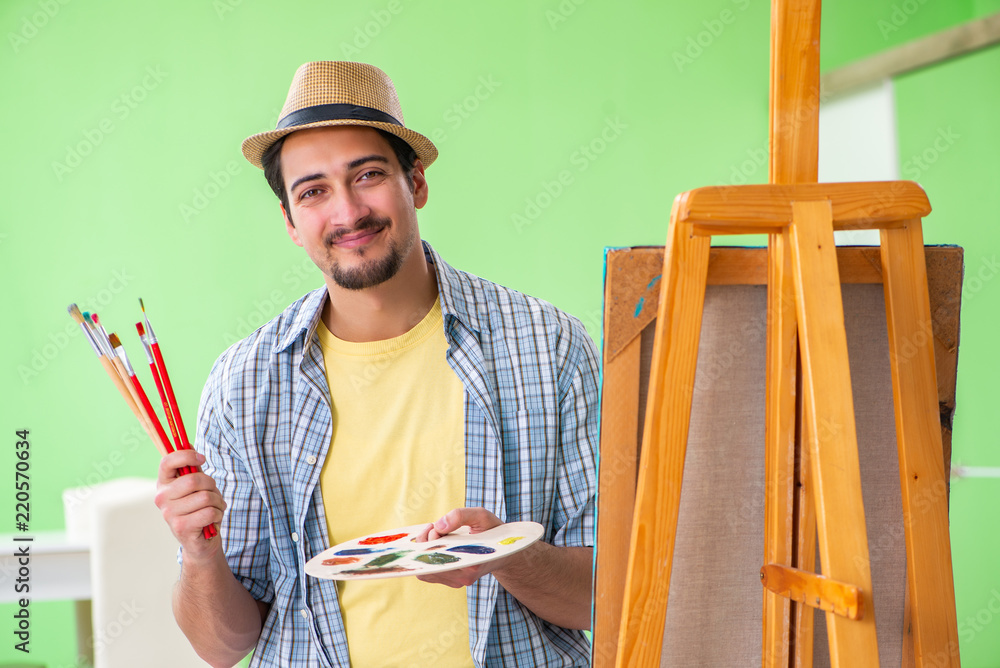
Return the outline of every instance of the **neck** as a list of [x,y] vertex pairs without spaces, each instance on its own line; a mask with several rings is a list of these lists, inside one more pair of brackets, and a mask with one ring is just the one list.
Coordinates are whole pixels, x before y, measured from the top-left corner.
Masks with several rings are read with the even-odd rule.
[[330,298],[324,308],[322,316],[324,323],[335,336],[345,341],[360,342],[384,340],[404,334],[421,321],[433,306],[438,294],[436,278],[432,267],[425,259],[422,245],[418,240],[395,276],[387,281],[375,287],[362,290],[348,290],[337,285],[329,277],[325,277]]

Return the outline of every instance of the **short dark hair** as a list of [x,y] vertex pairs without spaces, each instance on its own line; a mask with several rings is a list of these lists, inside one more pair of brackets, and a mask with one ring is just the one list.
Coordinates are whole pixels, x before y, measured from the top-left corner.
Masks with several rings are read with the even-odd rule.
[[[288,195],[282,174],[280,157],[284,141],[290,135],[285,135],[279,139],[264,152],[261,159],[265,177],[271,188],[279,199],[286,213],[291,221]],[[414,188],[413,174],[415,162],[417,158],[416,153],[410,145],[398,136],[377,128],[373,128],[388,142],[395,154],[411,190]]]

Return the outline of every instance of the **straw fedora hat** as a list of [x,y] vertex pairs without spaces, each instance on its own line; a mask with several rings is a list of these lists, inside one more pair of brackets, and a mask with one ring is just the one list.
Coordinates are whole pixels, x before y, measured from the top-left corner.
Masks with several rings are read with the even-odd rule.
[[401,107],[392,81],[381,69],[364,63],[336,61],[307,62],[297,70],[275,129],[248,137],[242,144],[242,151],[247,160],[257,167],[262,168],[261,157],[277,140],[295,131],[323,126],[357,125],[374,127],[398,136],[410,145],[426,169],[436,158],[439,153],[433,143],[424,136],[405,127]]

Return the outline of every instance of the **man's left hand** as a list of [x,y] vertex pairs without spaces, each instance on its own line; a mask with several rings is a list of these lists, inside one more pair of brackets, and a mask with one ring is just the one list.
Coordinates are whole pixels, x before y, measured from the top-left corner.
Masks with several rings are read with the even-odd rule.
[[[540,618],[564,628],[585,629],[590,627],[591,614],[593,549],[589,547],[558,547],[538,540],[526,548],[506,557],[464,568],[416,577],[426,582],[442,584],[455,588],[471,585],[490,572],[505,590]],[[469,526],[473,535],[501,525],[499,518],[483,508],[459,508],[451,511],[425,529],[418,537],[417,541],[435,540],[464,526]]]
[[[432,541],[452,532],[463,526],[468,526],[473,535],[504,524],[494,514],[483,508],[459,508],[451,511],[427,527],[417,538],[418,542]],[[503,566],[509,557],[459,569],[426,575],[416,576],[422,581],[440,584],[455,588],[471,585],[483,576]]]

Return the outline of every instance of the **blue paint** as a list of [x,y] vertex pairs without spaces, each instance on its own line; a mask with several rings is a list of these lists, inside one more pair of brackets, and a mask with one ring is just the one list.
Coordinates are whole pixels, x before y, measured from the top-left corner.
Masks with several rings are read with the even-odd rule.
[[361,555],[387,551],[392,548],[353,548],[351,549],[345,549],[334,553],[338,555],[348,556],[353,555]]
[[[644,307],[645,303],[645,298],[641,297],[637,303],[634,315],[635,319],[639,317]],[[646,291],[651,289],[661,280],[662,274],[661,274],[654,277],[647,285]]]
[[451,548],[446,551],[474,554],[490,554],[495,552],[495,549],[487,546],[479,545],[464,545]]

